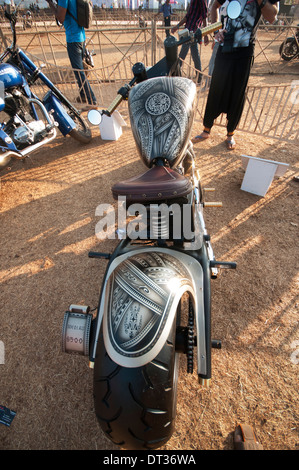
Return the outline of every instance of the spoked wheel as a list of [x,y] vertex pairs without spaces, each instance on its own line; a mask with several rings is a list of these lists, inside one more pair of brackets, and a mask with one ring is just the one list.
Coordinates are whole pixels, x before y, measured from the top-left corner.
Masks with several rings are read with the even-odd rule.
[[279,52],[281,57],[286,61],[290,61],[297,56],[298,56],[299,52],[298,44],[296,43],[295,39],[290,37],[291,38],[287,38],[285,42],[281,44]]
[[73,120],[75,122],[76,126],[69,134],[71,137],[80,142],[84,144],[86,144],[90,142],[92,137],[90,128],[89,127],[86,121],[80,114],[78,111],[68,108],[67,105],[63,104],[68,114]]
[[96,415],[103,431],[110,440],[124,449],[131,450],[142,450],[158,448],[167,442],[173,433],[176,410],[176,403],[179,357],[175,350],[176,322],[175,318],[168,338],[162,349],[153,361],[139,368],[126,368],[118,365],[111,360],[105,349],[102,329],[99,338],[94,370],[94,398]]

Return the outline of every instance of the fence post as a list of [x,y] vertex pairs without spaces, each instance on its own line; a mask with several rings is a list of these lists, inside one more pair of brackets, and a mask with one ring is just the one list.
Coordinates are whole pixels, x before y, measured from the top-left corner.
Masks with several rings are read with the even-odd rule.
[[4,46],[5,49],[6,47],[7,49],[8,45],[6,37],[3,32],[1,26],[0,29],[0,35],[2,42]]
[[157,28],[156,21],[153,19],[151,22],[151,29],[152,43],[151,58],[152,62],[151,65],[154,65],[156,62],[157,41]]

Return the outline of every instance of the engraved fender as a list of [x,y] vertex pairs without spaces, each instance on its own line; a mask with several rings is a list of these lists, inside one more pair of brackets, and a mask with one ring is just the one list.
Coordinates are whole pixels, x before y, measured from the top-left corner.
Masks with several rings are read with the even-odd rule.
[[96,344],[101,323],[103,322],[103,328],[105,347],[112,360],[123,367],[140,367],[153,360],[161,350],[168,337],[176,312],[179,302],[184,292],[188,291],[193,299],[197,330],[198,364],[198,373],[206,374],[206,355],[203,286],[203,274],[201,265],[197,260],[187,254],[169,249],[155,248],[138,248],[119,256],[113,260],[109,268],[105,279],[98,313],[96,337],[93,356],[95,357]]

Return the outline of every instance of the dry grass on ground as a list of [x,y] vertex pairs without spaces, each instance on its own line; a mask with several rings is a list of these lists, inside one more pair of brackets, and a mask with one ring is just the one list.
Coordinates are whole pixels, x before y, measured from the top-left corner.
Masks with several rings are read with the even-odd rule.
[[[69,138],[60,137],[45,149],[23,162],[15,161],[1,173],[0,205],[1,209],[0,238],[1,321],[0,338],[5,347],[5,363],[0,365],[0,404],[8,407],[17,413],[10,428],[0,425],[0,449],[83,449],[114,450],[114,446],[106,440],[99,428],[93,411],[92,374],[86,359],[61,354],[60,339],[63,315],[71,302],[96,307],[106,262],[87,258],[88,250],[111,251],[116,243],[113,239],[101,242],[95,237],[95,210],[99,203],[113,203],[110,187],[116,181],[128,178],[144,170],[143,163],[139,160],[129,128],[125,128],[122,137],[116,142],[101,141],[98,129],[93,128],[94,139],[85,148]],[[198,385],[196,375],[185,374],[185,359],[182,358],[178,395],[176,431],[163,450],[196,449],[216,450],[233,449],[232,432],[239,421],[253,425],[265,449],[292,450],[298,447],[298,289],[298,182],[293,178],[298,172],[298,143],[281,142],[241,133],[237,134],[238,148],[233,152],[227,152],[224,145],[224,129],[216,127],[210,140],[196,146],[196,161],[204,186],[216,188],[209,198],[223,201],[223,207],[206,209],[205,216],[217,259],[238,261],[237,271],[222,271],[219,278],[212,282],[213,337],[223,341],[223,349],[213,351],[213,377],[210,389],[203,389]],[[285,162],[290,166],[285,176],[274,180],[264,199],[240,190],[243,177],[240,158],[243,153]],[[199,124],[193,133],[201,131]]]

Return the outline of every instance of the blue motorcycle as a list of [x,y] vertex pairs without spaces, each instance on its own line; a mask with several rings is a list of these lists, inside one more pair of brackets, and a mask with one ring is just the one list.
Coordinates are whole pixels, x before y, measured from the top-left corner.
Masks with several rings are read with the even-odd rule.
[[[81,117],[80,113],[59,90],[22,50],[17,47],[16,40],[16,32],[17,10],[10,11],[8,6],[5,12],[5,17],[10,21],[12,33],[12,44],[0,55],[0,163],[0,169],[4,168],[9,162],[11,158],[23,159],[53,140],[57,134],[57,128],[65,136],[69,135],[81,143],[86,144],[90,142],[92,137],[90,129],[86,121]],[[38,98],[32,91],[32,87],[37,80],[41,80],[45,86],[49,89],[42,99]]]

